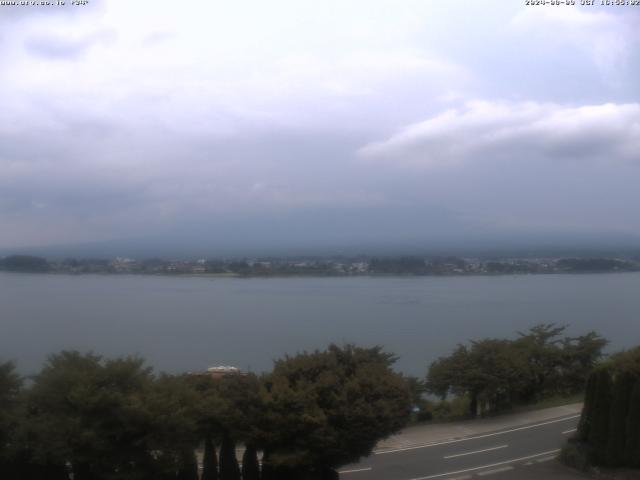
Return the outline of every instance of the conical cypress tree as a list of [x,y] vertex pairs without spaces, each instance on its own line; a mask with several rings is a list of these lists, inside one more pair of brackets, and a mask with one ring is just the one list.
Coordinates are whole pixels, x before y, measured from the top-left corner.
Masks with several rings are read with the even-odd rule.
[[276,480],[276,478],[273,467],[270,463],[269,458],[269,454],[267,450],[264,450],[263,453],[261,469],[261,474],[260,476],[261,480]]
[[235,442],[226,434],[223,438],[220,451],[219,472],[219,476],[220,480],[240,480],[241,476],[240,469],[237,461],[235,449]]
[[625,464],[625,466],[640,468],[640,379],[636,379],[629,401],[629,405],[626,426]]
[[242,480],[259,480],[260,478],[259,461],[258,463],[257,452],[255,446],[248,444],[243,455],[242,466]]
[[202,480],[218,480],[218,465],[216,453],[215,446],[210,435],[205,438],[204,446],[203,469]]
[[600,369],[595,372],[596,376],[596,385],[595,396],[593,402],[593,418],[588,437],[588,441],[592,449],[592,461],[596,464],[600,465],[606,463],[606,456],[612,393],[612,381],[610,372],[606,369]]
[[198,471],[197,460],[194,452],[189,450],[182,453],[180,460],[180,468],[177,475],[177,480],[198,480]]
[[635,376],[628,372],[624,372],[617,375],[613,385],[612,400],[610,412],[608,440],[606,456],[606,463],[611,466],[620,466],[624,464],[624,458],[626,439],[626,429],[628,410],[630,406],[629,402],[635,381]]
[[36,480],[69,480],[69,475],[68,470],[66,466],[53,463],[49,463],[39,464],[36,463],[27,465],[23,472],[26,476],[20,477]]
[[337,471],[331,468],[325,468],[322,473],[322,476],[323,480],[339,480],[340,476]]
[[589,436],[590,428],[593,421],[594,410],[593,405],[595,396],[597,375],[593,372],[588,377],[586,387],[585,398],[578,429],[578,437],[583,441],[587,441]]

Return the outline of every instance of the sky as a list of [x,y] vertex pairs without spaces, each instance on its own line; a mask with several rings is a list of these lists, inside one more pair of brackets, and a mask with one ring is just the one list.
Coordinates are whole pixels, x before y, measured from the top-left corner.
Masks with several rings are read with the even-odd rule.
[[246,251],[260,247],[459,244],[485,239],[625,236],[640,239],[640,6],[526,6],[523,1],[306,1],[94,1],[76,6],[67,0],[65,6],[0,6],[0,249],[135,240],[179,246],[196,242],[213,250],[233,246]]

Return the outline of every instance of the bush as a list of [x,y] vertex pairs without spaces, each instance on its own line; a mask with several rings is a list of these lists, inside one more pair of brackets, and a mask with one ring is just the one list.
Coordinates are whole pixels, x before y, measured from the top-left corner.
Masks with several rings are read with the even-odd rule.
[[425,409],[424,409],[419,412],[418,412],[416,416],[416,420],[419,422],[427,422],[433,420],[433,412],[429,410]]
[[[593,371],[588,378],[585,403],[579,425],[577,438],[583,446],[582,453],[586,452],[587,459],[594,465],[617,467],[640,467],[640,346],[634,349],[614,355],[610,360]],[[569,447],[566,454],[568,464],[576,463],[573,453]]]
[[589,457],[588,450],[585,444],[576,439],[570,439],[568,443],[561,448],[560,457],[561,462],[573,468],[583,471],[587,471],[589,468],[589,463],[588,459]]

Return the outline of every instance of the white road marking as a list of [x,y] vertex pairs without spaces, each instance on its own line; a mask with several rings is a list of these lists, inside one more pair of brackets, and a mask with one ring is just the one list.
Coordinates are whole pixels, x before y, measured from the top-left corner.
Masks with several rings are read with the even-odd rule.
[[480,450],[462,453],[446,456],[444,456],[444,459],[449,459],[464,456],[491,451],[506,448],[509,446],[507,445],[500,445],[502,446],[498,446],[484,449]]
[[371,471],[373,469],[370,467],[366,468],[347,470],[340,471],[337,473],[341,474],[354,473],[367,471]]
[[572,428],[574,429],[570,429],[562,432],[560,432],[564,435],[578,431],[577,430],[577,428]]
[[505,466],[505,467],[479,472],[476,474],[479,476],[484,476],[503,472],[512,470],[515,468],[512,466]]
[[536,460],[536,463],[541,463],[549,461],[555,460],[556,457],[554,456],[551,456],[542,458]]
[[571,420],[580,417],[580,414],[548,421],[537,424],[520,427],[502,431],[458,439],[454,439],[441,442],[425,444],[389,450],[373,452],[376,455],[387,454],[411,450],[426,448],[443,445],[467,441],[495,436],[538,427],[560,422]]
[[465,469],[456,471],[437,474],[421,477],[412,478],[411,480],[425,480],[464,473],[485,469],[518,462],[534,458],[557,453],[561,450],[557,449],[555,450],[547,451],[536,454],[509,460],[504,461],[482,466],[470,468]]

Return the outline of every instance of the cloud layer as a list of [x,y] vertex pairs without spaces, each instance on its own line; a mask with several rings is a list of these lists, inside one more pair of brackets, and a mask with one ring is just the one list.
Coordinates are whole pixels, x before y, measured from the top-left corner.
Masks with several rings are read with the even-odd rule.
[[471,230],[554,231],[564,229],[640,233],[640,225],[630,205],[640,202],[633,178],[637,178],[640,130],[637,79],[640,72],[639,13],[632,9],[527,9],[518,1],[463,2],[327,1],[288,0],[277,5],[249,0],[234,3],[203,0],[181,7],[170,1],[91,2],[89,7],[40,9],[1,7],[0,54],[0,247],[171,234],[205,227],[214,232],[233,224],[238,231],[261,222],[278,224],[283,241],[290,230],[316,222],[315,239],[321,243],[323,231],[357,244],[378,234],[381,242],[393,232],[419,240],[433,230],[454,237]]

